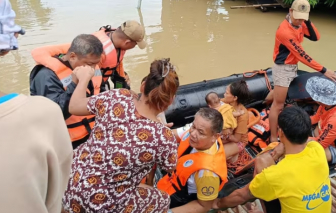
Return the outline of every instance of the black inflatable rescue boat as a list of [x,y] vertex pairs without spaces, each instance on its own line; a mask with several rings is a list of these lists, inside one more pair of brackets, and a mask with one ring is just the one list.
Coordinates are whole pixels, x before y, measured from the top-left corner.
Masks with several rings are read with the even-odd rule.
[[[173,122],[174,124],[173,128],[184,126],[184,125],[193,121],[195,113],[202,107],[207,107],[205,100],[205,96],[210,92],[215,92],[222,98],[223,98],[227,86],[236,81],[240,80],[244,80],[246,81],[251,94],[251,98],[247,102],[246,107],[259,108],[269,92],[269,86],[273,87],[272,71],[269,67],[268,69],[260,70],[238,74],[234,74],[230,76],[211,80],[206,80],[199,82],[180,86],[177,92],[176,97],[173,103],[165,112],[167,122]],[[302,71],[298,71],[298,76],[309,72],[306,71]]]
[[[240,80],[245,80],[251,93],[251,97],[245,105],[248,108],[254,108],[260,110],[266,106],[262,103],[273,86],[272,70],[269,68],[264,70],[254,71],[240,74],[236,74],[226,77],[210,80],[205,80],[201,82],[180,86],[173,103],[165,112],[167,122],[174,122],[174,128],[176,128],[192,122],[195,114],[200,108],[207,107],[205,100],[205,96],[210,92],[215,92],[222,98],[223,98],[226,88],[229,85],[233,82]],[[294,104],[304,109],[310,116],[316,112],[316,103],[312,103],[309,101],[310,97],[304,89],[305,82],[312,76],[322,76],[322,74],[317,72],[310,73],[310,72],[299,70],[298,73],[298,77],[290,84],[287,96],[287,102],[292,102],[288,104]],[[235,190],[243,187],[250,182],[253,178],[254,162],[251,167],[247,165],[244,169],[238,172],[228,169],[228,181],[220,192],[218,197],[225,197]],[[273,201],[264,203],[266,208],[267,212],[280,213],[281,211],[279,200],[275,200]],[[255,158],[259,152],[250,143],[245,147],[244,152],[248,154],[251,159]],[[336,172],[332,166],[330,169],[330,176],[334,176]],[[162,177],[162,173],[157,170],[156,177],[157,180]],[[217,211],[212,210],[208,213],[217,213]]]

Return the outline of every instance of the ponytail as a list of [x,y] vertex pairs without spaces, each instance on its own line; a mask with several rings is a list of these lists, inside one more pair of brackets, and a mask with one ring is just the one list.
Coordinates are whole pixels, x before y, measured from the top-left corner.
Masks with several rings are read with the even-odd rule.
[[165,111],[171,103],[176,93],[179,86],[179,80],[174,66],[170,63],[170,58],[166,59],[156,60],[150,64],[150,72],[146,79],[144,90],[144,94],[148,99],[147,103],[153,108],[161,112]]

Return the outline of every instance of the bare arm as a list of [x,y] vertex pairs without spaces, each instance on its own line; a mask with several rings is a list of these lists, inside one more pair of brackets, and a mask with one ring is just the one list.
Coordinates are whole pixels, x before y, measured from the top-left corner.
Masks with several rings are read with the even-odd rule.
[[195,201],[189,202],[189,203],[182,206],[178,207],[172,209],[173,213],[204,213],[208,212],[211,208],[213,203],[213,200],[209,201],[193,200]]
[[92,114],[88,111],[87,106],[89,98],[86,97],[86,92],[87,84],[84,82],[79,82],[70,100],[69,108],[69,112],[74,115],[81,116],[89,115]]
[[229,138],[227,139],[229,142],[233,142],[237,143],[241,141],[240,140],[242,136],[243,135],[239,133],[235,133],[235,134],[229,136]]
[[249,184],[244,187],[233,192],[228,196],[220,199],[218,199],[217,204],[218,208],[221,209],[233,207],[243,204],[250,200],[255,199],[255,198],[251,193],[249,189]]
[[317,111],[314,115],[310,116],[311,122],[312,125],[317,124],[319,122],[321,114],[322,107],[320,105]]
[[79,80],[79,82],[71,98],[69,106],[69,112],[74,115],[81,116],[89,115],[92,114],[88,111],[87,106],[89,98],[86,97],[86,89],[88,84],[90,80],[94,74],[94,69],[88,66],[82,66],[84,67],[75,68],[77,69],[73,71]]

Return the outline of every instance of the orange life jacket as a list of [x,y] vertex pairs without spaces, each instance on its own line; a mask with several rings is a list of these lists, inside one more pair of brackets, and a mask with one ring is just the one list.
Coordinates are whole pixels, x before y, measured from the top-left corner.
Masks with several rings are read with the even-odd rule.
[[[33,58],[38,65],[42,65],[46,67],[55,72],[58,77],[62,83],[65,89],[72,81],[72,70],[69,68],[56,58],[51,56],[55,56],[61,53],[68,52],[68,45],[64,44],[65,45],[50,46],[46,49],[44,46],[43,51],[40,51],[40,48],[37,48],[32,51]],[[89,134],[94,125],[94,115],[86,116],[79,116],[71,115],[66,121],[68,129],[72,142],[74,142],[83,138]],[[91,79],[94,89],[94,95],[99,94],[100,90],[100,87],[102,83],[102,76],[98,66],[96,68],[94,77]],[[87,91],[90,96],[93,95],[88,89]],[[48,54],[44,54],[47,49]]]
[[258,146],[262,149],[266,148],[268,144],[268,142],[270,135],[269,116],[269,109],[263,109],[261,113],[260,114],[261,119],[260,120],[258,123],[250,127],[248,134],[248,141],[253,145],[258,147]]
[[[114,70],[120,77],[125,78],[125,74],[122,66],[122,62],[125,52],[125,50],[121,50],[117,51],[116,50],[110,38],[107,34],[107,33],[112,32],[116,29],[111,29],[110,25],[109,26],[101,27],[100,30],[92,34],[95,36],[100,40],[103,45],[104,51],[101,58],[99,65],[100,68],[103,76],[103,79],[104,83],[108,82],[108,78],[113,74]],[[42,47],[38,48],[41,54],[39,55],[45,55],[51,57],[55,55],[50,55],[50,49],[47,45],[46,47]],[[58,45],[65,52],[59,52],[56,54],[66,54],[71,44],[67,43],[65,44]]]
[[100,30],[92,34],[94,35],[100,40],[103,45],[104,52],[101,59],[100,68],[103,74],[103,82],[107,82],[109,77],[112,76],[113,72],[116,71],[119,75],[119,76],[124,78],[126,77],[123,69],[119,66],[118,65],[122,62],[125,52],[125,50],[118,49],[120,50],[118,51],[116,50],[114,44],[113,44],[111,39],[107,34],[107,33],[115,31],[115,29],[111,29],[110,25],[109,26],[101,27]]
[[[168,175],[166,175],[157,183],[157,188],[164,191],[170,195],[177,194],[181,194],[181,192],[187,192],[187,181],[192,174],[198,171],[203,169],[211,171],[218,175],[221,179],[221,183],[219,189],[221,189],[227,181],[227,172],[226,159],[224,150],[222,142],[220,138],[218,138],[219,149],[216,154],[212,155],[202,152],[198,152],[190,154],[192,148],[189,143],[189,137],[184,137],[187,135],[180,137],[185,140],[181,140],[178,150],[178,160],[177,165],[175,171]],[[189,196],[186,193],[185,196]]]

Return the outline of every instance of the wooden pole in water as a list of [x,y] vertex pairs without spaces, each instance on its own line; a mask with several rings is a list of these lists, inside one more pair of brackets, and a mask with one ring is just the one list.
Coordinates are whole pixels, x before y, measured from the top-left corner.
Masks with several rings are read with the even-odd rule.
[[278,3],[274,3],[272,4],[261,4],[253,5],[237,6],[233,6],[229,7],[232,9],[245,8],[250,8],[254,7],[252,8],[263,7],[276,6],[280,6],[282,5]]
[[141,7],[142,0],[138,0],[138,3],[137,8],[140,9]]

